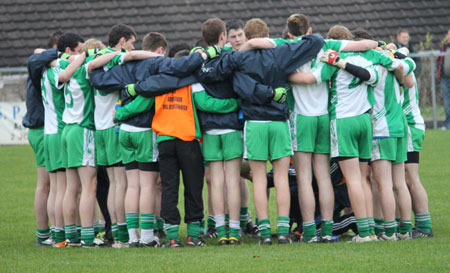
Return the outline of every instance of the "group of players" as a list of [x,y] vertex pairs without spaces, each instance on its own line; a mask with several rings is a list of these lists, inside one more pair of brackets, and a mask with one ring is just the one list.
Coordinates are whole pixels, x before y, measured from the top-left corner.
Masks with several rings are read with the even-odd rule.
[[[307,16],[295,13],[288,18],[284,38],[270,39],[268,26],[261,19],[251,19],[244,25],[239,19],[226,23],[215,17],[202,24],[203,47],[177,51],[174,58],[167,58],[168,45],[163,34],[150,32],[143,39],[142,50],[133,50],[136,34],[131,27],[119,24],[110,29],[107,47],[95,39],[84,40],[78,34],[66,33],[51,37],[48,50],[38,50],[28,59],[29,81],[28,88],[41,96],[44,110],[44,127],[30,126],[29,140],[36,154],[38,173],[35,207],[38,225],[37,245],[97,247],[105,244],[100,235],[104,232],[104,221],[97,221],[96,186],[96,166],[106,167],[109,183],[107,207],[112,223],[113,247],[181,247],[178,232],[181,219],[177,206],[181,170],[184,186],[184,204],[188,246],[203,246],[204,211],[202,193],[205,176],[208,188],[208,230],[206,236],[217,236],[219,245],[239,245],[243,232],[257,236],[261,245],[273,244],[268,211],[266,161],[272,162],[277,208],[277,240],[279,244],[291,244],[290,193],[288,178],[289,165],[292,161],[297,174],[299,204],[302,218],[302,242],[332,242],[334,197],[330,176],[330,159],[338,164],[344,176],[357,226],[357,234],[351,241],[401,240],[433,236],[426,192],[418,177],[419,155],[426,127],[419,111],[417,83],[414,74],[415,64],[405,49],[376,41],[366,31],[359,29],[352,32],[342,26],[331,27],[327,39],[313,33]],[[253,228],[248,209],[248,184],[241,176],[242,157],[249,161],[257,221],[257,231]],[[313,175],[317,180],[321,216],[320,235],[316,236],[316,202],[312,185]],[[45,195],[45,183],[48,174],[50,189]],[[415,229],[411,222],[411,210],[415,212]],[[167,242],[163,245],[160,239],[167,236]]]

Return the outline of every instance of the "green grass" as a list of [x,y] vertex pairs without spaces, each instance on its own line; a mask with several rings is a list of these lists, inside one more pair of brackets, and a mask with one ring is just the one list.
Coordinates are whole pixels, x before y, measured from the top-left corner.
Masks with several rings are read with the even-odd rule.
[[[298,244],[283,246],[259,247],[256,240],[246,239],[243,245],[236,247],[216,247],[214,241],[208,241],[209,245],[203,248],[189,249],[73,249],[40,248],[35,247],[35,221],[33,211],[33,198],[36,178],[33,153],[29,146],[0,146],[0,171],[3,175],[0,181],[0,272],[64,272],[68,271],[107,272],[282,272],[304,271],[325,272],[450,272],[450,222],[449,218],[450,208],[449,174],[450,162],[450,133],[446,131],[436,131],[428,130],[421,155],[421,179],[429,195],[431,213],[435,237],[430,239],[421,239],[403,242],[385,242],[361,244],[349,244],[341,242],[333,244]],[[276,210],[272,191],[270,209],[273,224]],[[183,239],[186,232],[184,224],[180,232]]]

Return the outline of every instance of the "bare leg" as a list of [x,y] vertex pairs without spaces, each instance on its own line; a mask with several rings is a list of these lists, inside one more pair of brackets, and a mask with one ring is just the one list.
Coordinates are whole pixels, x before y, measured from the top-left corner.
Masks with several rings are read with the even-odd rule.
[[240,167],[242,159],[240,158],[237,158],[225,161],[225,183],[227,191],[227,195],[228,211],[230,216],[230,220],[234,220],[239,221],[240,217],[241,198],[240,187]]
[[49,173],[50,185],[50,189],[47,201],[47,211],[50,224],[51,227],[55,227],[56,225],[55,212],[55,204],[57,188],[58,184],[56,171],[52,173]]
[[64,227],[63,204],[65,191],[66,191],[66,172],[62,171],[59,171],[55,174],[57,174],[57,183],[58,183],[56,196],[55,201],[55,213],[56,227],[60,228],[64,228]]
[[81,225],[83,227],[88,227],[93,225],[92,221],[94,212],[96,208],[96,189],[97,185],[96,174],[96,168],[91,166],[81,166],[83,167],[78,167],[78,171],[80,178],[82,189],[81,188],[80,206],[79,206]]
[[65,225],[69,225],[76,224],[78,215],[77,211],[78,205],[78,198],[79,190],[81,187],[80,179],[77,170],[74,168],[67,168],[66,171],[67,185],[63,200],[63,207],[64,221]]
[[147,214],[154,213],[155,186],[158,175],[158,172],[145,171],[139,170],[140,192],[139,203],[140,213]]
[[[392,172],[392,165],[390,161],[384,160],[376,160],[371,163],[373,173],[377,184],[379,199],[382,211],[382,217],[383,215],[386,222],[395,221],[395,199],[393,191]],[[381,216],[376,218],[382,218]]]
[[319,190],[319,201],[322,220],[333,220],[334,202],[334,192],[333,187],[331,182],[330,171],[330,165],[329,154],[322,154],[314,153],[313,156],[313,160],[314,172],[317,182]]
[[158,216],[160,216],[161,204],[161,197],[162,193],[161,182],[161,178],[158,172],[158,176],[156,181],[155,194],[155,200],[154,205],[155,217]]
[[126,221],[125,216],[125,197],[127,189],[127,179],[124,167],[113,167],[115,180],[116,181],[115,186],[115,209],[117,221],[119,223],[123,223]]
[[411,220],[411,196],[408,189],[406,185],[405,176],[405,163],[399,163],[392,166],[393,178],[394,190],[396,193],[397,200],[397,205],[399,209],[401,220]]
[[[253,191],[255,207],[258,219],[268,219],[268,207],[267,188],[266,165],[266,161],[249,160],[249,162],[252,174],[253,182]],[[287,170],[286,173],[287,176]]]
[[278,216],[282,216],[289,217],[290,203],[290,199],[289,182],[288,173],[290,158],[288,155],[287,157],[283,157],[279,159],[272,161],[274,173],[274,182],[276,189],[277,208]]
[[46,167],[37,167],[37,184],[35,192],[34,206],[37,225],[38,229],[44,229],[48,228],[47,200],[49,195],[50,186],[50,182],[49,175],[45,168]]
[[314,193],[312,187],[312,172],[311,165],[312,153],[300,152],[294,152],[294,163],[297,175],[297,183],[299,188],[298,193],[299,203],[301,210],[302,218],[303,222],[310,222],[314,221],[315,204],[315,200]]
[[108,211],[110,215],[111,221],[111,223],[117,223],[116,211],[115,206],[116,183],[113,167],[107,167],[106,169],[109,179],[109,187],[107,199],[107,205]]
[[419,164],[413,163],[405,164],[406,170],[406,179],[407,185],[411,194],[413,207],[415,214],[424,213],[429,213],[428,202],[428,198],[427,193],[420,180],[419,175]]
[[368,162],[360,162],[359,165],[360,165],[361,177],[361,181],[363,188],[365,197],[366,209],[366,213],[367,217],[373,218],[373,199],[370,181],[370,179],[368,179],[369,175],[368,170]]
[[339,165],[346,180],[347,184],[349,197],[351,202],[354,213],[356,218],[366,218],[367,214],[364,191],[361,181],[361,176],[359,160],[358,158],[352,158],[348,159],[339,161]]
[[210,170],[213,175],[211,175],[211,195],[212,205],[215,215],[221,215],[225,214],[224,185],[225,180],[224,175],[225,175],[224,170],[224,165],[223,161],[211,161],[209,164]]

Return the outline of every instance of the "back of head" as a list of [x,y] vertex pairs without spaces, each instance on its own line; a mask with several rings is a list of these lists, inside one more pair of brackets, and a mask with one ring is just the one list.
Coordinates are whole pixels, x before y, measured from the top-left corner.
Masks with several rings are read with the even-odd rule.
[[374,38],[367,30],[360,28],[356,28],[351,32],[354,38],[354,40],[360,40],[367,39],[374,40]]
[[353,38],[352,34],[351,33],[347,27],[340,25],[336,25],[332,27],[331,27],[327,35],[328,40],[329,39],[344,40],[352,40]]
[[92,49],[96,49],[100,50],[105,48],[106,47],[101,41],[94,38],[91,38],[87,40],[83,43],[82,49],[81,47],[81,52],[83,52]]
[[184,50],[188,50],[189,51],[192,47],[190,46],[186,43],[178,43],[170,47],[170,49],[168,53],[168,57],[174,57],[177,52]]
[[283,30],[282,34],[282,38],[286,40],[290,40],[291,38],[289,35],[289,30],[287,26],[285,26],[285,28]]
[[174,58],[179,58],[185,56],[189,56],[190,52],[189,50],[185,49],[179,51],[174,54]]
[[158,48],[162,47],[163,52],[167,52],[168,44],[165,38],[165,36],[160,33],[156,32],[151,32],[144,36],[142,44],[142,50],[155,52]]
[[292,14],[287,20],[287,26],[290,33],[295,36],[302,36],[307,34],[310,27],[310,23],[308,17],[302,14]]
[[220,19],[218,18],[211,18],[204,22],[202,26],[202,36],[204,40],[207,44],[209,46],[218,44],[221,33],[225,33],[226,31],[225,23]]
[[252,19],[247,21],[244,28],[244,32],[247,38],[247,39],[260,38],[265,38],[269,36],[269,29],[265,22],[262,20],[258,18],[254,18]]
[[52,48],[56,45],[57,45],[58,40],[63,34],[64,33],[60,30],[56,31],[49,35],[47,44],[47,48]]
[[234,19],[229,21],[226,23],[226,29],[227,33],[231,30],[245,29],[244,28],[244,24],[242,20],[238,19]]
[[58,51],[65,52],[66,48],[68,47],[73,51],[77,47],[79,43],[83,43],[84,42],[83,38],[79,35],[74,33],[65,33],[59,37],[57,44]]
[[204,39],[200,39],[195,42],[194,47],[198,47],[199,46],[205,49],[205,48],[209,47],[208,46]]
[[137,37],[136,33],[132,27],[122,24],[117,24],[113,26],[109,32],[108,37],[108,46],[113,47],[117,45],[122,37],[124,37],[126,41],[127,40],[128,40],[132,37]]

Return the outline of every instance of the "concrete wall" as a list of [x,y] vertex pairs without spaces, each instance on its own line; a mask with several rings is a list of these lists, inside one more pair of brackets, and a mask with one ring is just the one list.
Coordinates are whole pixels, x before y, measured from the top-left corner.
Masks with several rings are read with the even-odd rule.
[[27,74],[2,75],[0,73],[0,102],[14,102],[25,101],[26,95],[26,84]]

